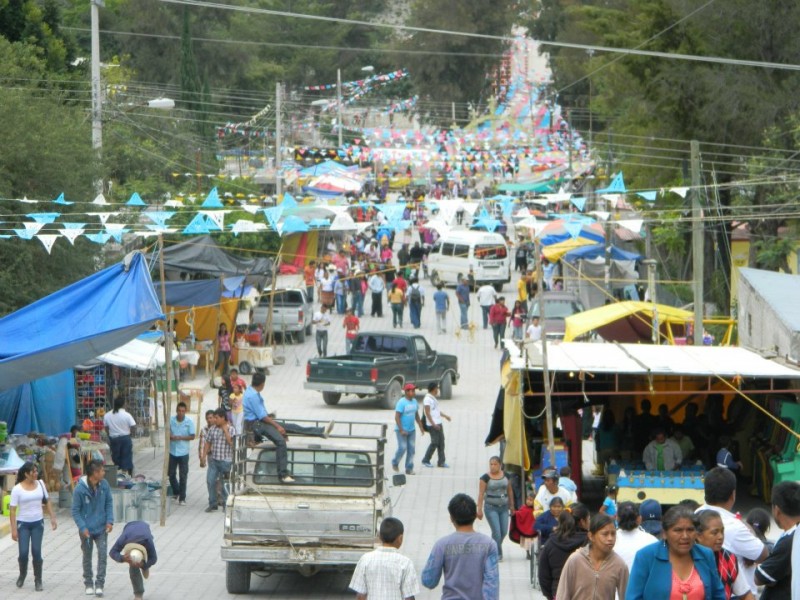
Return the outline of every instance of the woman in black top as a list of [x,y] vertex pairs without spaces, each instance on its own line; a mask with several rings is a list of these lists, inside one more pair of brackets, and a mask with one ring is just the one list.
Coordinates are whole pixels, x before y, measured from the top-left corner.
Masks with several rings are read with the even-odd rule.
[[563,511],[559,516],[558,526],[540,552],[538,574],[541,591],[548,600],[553,600],[558,586],[561,573],[566,561],[575,550],[585,545],[588,539],[588,529],[590,517],[588,509],[582,504],[576,503],[570,506],[570,511]]

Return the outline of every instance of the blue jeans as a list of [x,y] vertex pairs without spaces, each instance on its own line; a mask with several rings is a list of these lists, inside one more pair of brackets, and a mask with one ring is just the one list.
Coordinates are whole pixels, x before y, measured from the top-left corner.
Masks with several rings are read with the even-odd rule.
[[355,315],[359,317],[363,317],[364,313],[364,295],[360,292],[355,292],[352,294],[353,310]]
[[409,318],[413,327],[418,329],[421,325],[421,302],[417,302],[411,301],[409,304]]
[[460,315],[460,325],[462,329],[468,329],[468,313],[469,305],[464,303],[459,303]]
[[41,551],[44,528],[43,519],[35,522],[27,522],[17,521],[18,540],[19,550],[19,559],[22,561],[28,561],[29,555],[29,548],[32,552],[34,562],[42,562],[42,556]]
[[402,324],[403,319],[404,305],[400,303],[390,303],[393,319],[393,328],[398,326],[402,328],[403,322]]
[[[104,587],[108,552],[107,547],[107,534],[104,528],[101,534],[90,534],[88,538],[80,537],[83,559],[83,575],[84,585],[87,587],[95,586],[100,588]],[[96,544],[98,557],[97,568],[97,576],[93,582],[92,563],[92,549]]]
[[225,485],[231,470],[232,463],[229,461],[225,461],[209,458],[208,462],[207,481],[207,485],[209,500],[209,507],[217,508],[217,502],[216,483],[218,479],[222,479],[221,483],[222,505],[224,506],[226,503],[228,492]]
[[398,449],[392,461],[392,466],[398,467],[404,454],[406,455],[405,465],[405,469],[407,473],[413,470],[415,449],[415,439],[416,431],[412,430],[406,435],[401,435],[399,431],[396,431],[396,435],[398,443]]
[[509,525],[509,506],[505,504],[499,506],[487,504],[484,504],[484,513],[491,529],[491,536],[497,545],[499,556],[503,557],[502,544],[504,539],[508,531]]
[[344,314],[345,312],[346,302],[344,294],[336,294],[335,298],[336,300],[337,314]]
[[483,320],[483,329],[487,329],[488,327],[488,319],[489,313],[491,306],[487,306],[481,305],[482,314]]
[[112,462],[121,470],[126,471],[133,476],[133,457],[132,459],[133,450],[132,439],[130,435],[124,435],[110,438],[110,449],[112,457]]

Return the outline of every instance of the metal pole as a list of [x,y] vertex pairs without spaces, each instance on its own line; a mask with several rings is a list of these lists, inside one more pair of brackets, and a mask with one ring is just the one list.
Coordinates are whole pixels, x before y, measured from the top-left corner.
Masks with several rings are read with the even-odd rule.
[[544,325],[546,320],[543,286],[543,271],[540,256],[541,249],[538,239],[534,243],[535,254],[537,262],[537,283],[539,302],[539,315],[542,326],[542,335],[541,339],[542,347],[542,371],[545,397],[546,419],[546,430],[548,441],[548,451],[550,455],[550,464],[556,466],[554,435],[554,426],[547,351],[547,332]]
[[341,87],[342,89],[341,76],[341,70],[337,68],[337,118],[338,140],[338,147],[341,148],[343,144],[342,117],[342,94]]
[[[167,310],[164,263],[163,258],[164,249],[163,240],[163,235],[159,233],[158,239],[159,251],[159,267],[162,311],[166,318],[165,337],[165,384],[166,390],[165,413],[164,454],[162,470],[160,501],[160,525],[165,527],[166,519],[166,510],[169,457],[170,430],[168,417],[171,413],[171,382],[172,360],[172,326],[171,317],[167,314]],[[154,407],[157,413],[157,396]]]
[[282,154],[281,150],[282,140],[281,141],[282,131],[281,113],[282,95],[282,85],[278,82],[276,85],[276,153],[275,162],[276,186],[276,198],[280,198],[282,194],[282,181],[281,172]]
[[654,344],[658,345],[660,341],[659,331],[660,329],[657,310],[657,298],[655,280],[656,268],[657,262],[652,259],[647,259],[641,262],[647,267],[647,272],[648,288],[650,300],[653,305],[653,316],[651,326],[652,340]]
[[704,232],[701,211],[700,196],[701,192],[700,185],[700,157],[699,144],[698,140],[691,140],[690,145],[691,152],[692,196],[692,242],[693,264],[694,312],[694,344],[699,346],[703,344],[704,280],[704,258],[703,254],[704,246]]
[[[92,111],[92,145],[98,159],[101,157],[102,149],[102,94],[100,74],[100,53],[99,30],[99,7],[104,6],[104,0],[90,0],[91,28],[91,89]],[[99,177],[95,184],[97,193],[103,193],[103,181]]]
[[269,309],[267,313],[267,317],[265,323],[265,332],[268,337],[268,346],[273,347],[274,343],[273,320],[274,300],[277,283],[277,278],[278,270],[281,260],[281,255],[283,248],[283,240],[281,244],[273,265],[272,272],[271,290],[269,302]]

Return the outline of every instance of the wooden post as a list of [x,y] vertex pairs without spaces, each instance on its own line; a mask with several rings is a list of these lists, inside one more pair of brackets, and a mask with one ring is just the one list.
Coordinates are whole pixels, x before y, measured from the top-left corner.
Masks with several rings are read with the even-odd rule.
[[283,241],[282,241],[273,265],[272,272],[272,280],[271,291],[269,301],[269,307],[265,324],[266,333],[268,333],[268,345],[273,348],[274,345],[274,336],[272,324],[273,320],[274,299],[277,283],[278,270],[281,258],[283,247]]
[[543,287],[543,269],[541,263],[541,247],[537,238],[534,243],[537,266],[537,282],[539,301],[539,316],[542,327],[542,369],[545,397],[546,419],[546,429],[548,440],[548,449],[551,464],[554,468],[556,464],[554,436],[554,426],[547,351],[547,332],[545,328],[545,322],[546,316]]
[[704,283],[704,224],[701,217],[702,210],[700,200],[701,191],[699,142],[695,140],[690,141],[692,185],[691,193],[692,199],[692,243],[693,265],[694,311],[694,344],[700,347],[703,343]]

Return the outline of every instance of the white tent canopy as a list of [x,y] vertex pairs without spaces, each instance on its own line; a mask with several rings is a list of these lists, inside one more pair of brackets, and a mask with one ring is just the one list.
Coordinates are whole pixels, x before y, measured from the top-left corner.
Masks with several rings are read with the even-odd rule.
[[[165,364],[165,352],[163,347],[158,344],[146,342],[138,339],[134,339],[129,342],[111,351],[97,357],[97,360],[103,362],[121,367],[143,371],[152,369]],[[179,360],[179,353],[173,349],[173,360]]]

